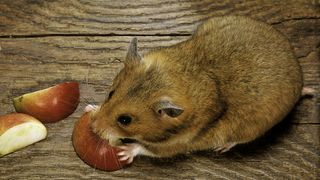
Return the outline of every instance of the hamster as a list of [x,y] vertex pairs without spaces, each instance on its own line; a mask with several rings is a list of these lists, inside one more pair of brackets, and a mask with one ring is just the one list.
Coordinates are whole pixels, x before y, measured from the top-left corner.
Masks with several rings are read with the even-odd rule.
[[[119,146],[122,151],[118,153],[119,159],[131,163],[134,157],[138,155],[157,157],[169,157],[179,154],[201,150],[211,149],[222,152],[227,151],[235,145],[249,142],[262,135],[286,116],[300,98],[303,84],[301,69],[286,37],[267,24],[245,17],[237,16],[213,17],[201,24],[188,40],[169,47],[157,48],[141,56],[137,50],[137,38],[132,40],[124,63],[124,67],[116,77],[106,100],[99,106],[89,106],[86,110],[91,112],[92,124],[93,131],[103,138],[108,139],[111,144]],[[118,144],[119,140],[130,140],[131,143]]]

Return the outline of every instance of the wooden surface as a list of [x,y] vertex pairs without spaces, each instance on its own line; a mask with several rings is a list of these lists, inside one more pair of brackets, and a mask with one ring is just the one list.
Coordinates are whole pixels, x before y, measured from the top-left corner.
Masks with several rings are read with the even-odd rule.
[[[138,0],[134,1],[92,0],[67,1],[59,0],[52,1],[28,0],[0,0],[0,115],[13,112],[12,97],[51,86],[60,82],[74,80],[81,83],[81,102],[75,113],[61,122],[46,125],[49,133],[47,139],[0,159],[0,179],[115,179],[120,178],[139,179],[320,179],[320,122],[319,118],[320,64],[319,58],[320,42],[320,6],[318,0],[284,1],[232,1],[164,0],[156,1]],[[71,136],[74,122],[81,116],[82,110],[87,103],[97,103],[103,100],[113,78],[122,66],[122,61],[130,39],[135,36],[139,39],[139,47],[143,53],[154,47],[171,45],[188,38],[198,24],[208,17],[231,14],[248,16],[267,22],[286,35],[292,44],[303,70],[306,87],[313,87],[317,92],[315,97],[302,99],[286,119],[262,137],[251,143],[239,146],[227,153],[221,155],[210,151],[199,152],[170,159],[157,160],[144,157],[137,158],[131,166],[115,172],[104,172],[89,167],[79,159],[73,150]]]

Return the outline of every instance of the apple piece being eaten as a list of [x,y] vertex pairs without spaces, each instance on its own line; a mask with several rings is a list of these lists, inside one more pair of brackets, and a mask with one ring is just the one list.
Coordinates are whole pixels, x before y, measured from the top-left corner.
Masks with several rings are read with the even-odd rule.
[[23,113],[33,116],[39,120],[44,123],[49,123],[56,122],[63,119],[67,117],[74,112],[77,107],[79,103],[79,98],[80,94],[79,89],[79,84],[76,82],[65,82],[49,88],[22,95],[13,99],[13,103],[16,110],[16,112]]
[[75,124],[72,137],[73,145],[74,148],[79,157],[86,163],[91,166],[98,169],[106,171],[113,171],[118,170],[124,167],[127,163],[124,161],[119,161],[117,153],[121,151],[120,149],[112,146],[108,144],[107,140],[102,139],[91,130],[90,125],[90,118],[89,113],[85,113]]
[[1,116],[0,117],[0,157],[8,154],[39,141],[45,139],[47,135],[47,131],[45,126],[39,121],[33,117],[25,114],[19,113],[13,113]]

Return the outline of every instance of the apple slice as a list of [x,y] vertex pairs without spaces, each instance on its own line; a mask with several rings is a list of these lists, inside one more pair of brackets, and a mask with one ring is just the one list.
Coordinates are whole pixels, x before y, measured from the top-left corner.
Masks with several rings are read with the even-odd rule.
[[74,128],[72,138],[74,148],[79,157],[86,163],[91,166],[98,169],[108,171],[112,171],[119,170],[127,164],[125,161],[119,161],[117,154],[121,150],[108,144],[107,140],[102,139],[91,131],[90,124],[90,117],[88,113],[86,113],[76,122]]
[[0,117],[0,157],[32,144],[46,138],[47,134],[47,130],[43,124],[35,118],[25,114],[17,113],[13,113],[1,116]]
[[45,123],[50,123],[58,121],[63,119],[67,117],[74,112],[77,107],[79,103],[79,98],[80,94],[79,89],[79,84],[76,82],[65,82],[49,88],[30,93],[17,97],[13,99],[14,106],[17,112],[28,114],[36,118]]

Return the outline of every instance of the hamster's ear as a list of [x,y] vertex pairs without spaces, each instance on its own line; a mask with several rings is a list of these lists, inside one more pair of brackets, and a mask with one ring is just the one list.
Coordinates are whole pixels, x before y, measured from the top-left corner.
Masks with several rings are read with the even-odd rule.
[[173,118],[177,117],[181,114],[182,114],[184,110],[182,108],[175,104],[167,100],[162,100],[160,101],[155,103],[153,107],[154,111],[158,114],[158,116],[162,117],[162,118],[167,116]]
[[140,63],[141,59],[141,57],[138,52],[137,41],[138,41],[137,38],[133,38],[130,43],[126,58],[126,60],[125,64],[128,65],[126,64],[136,63]]

